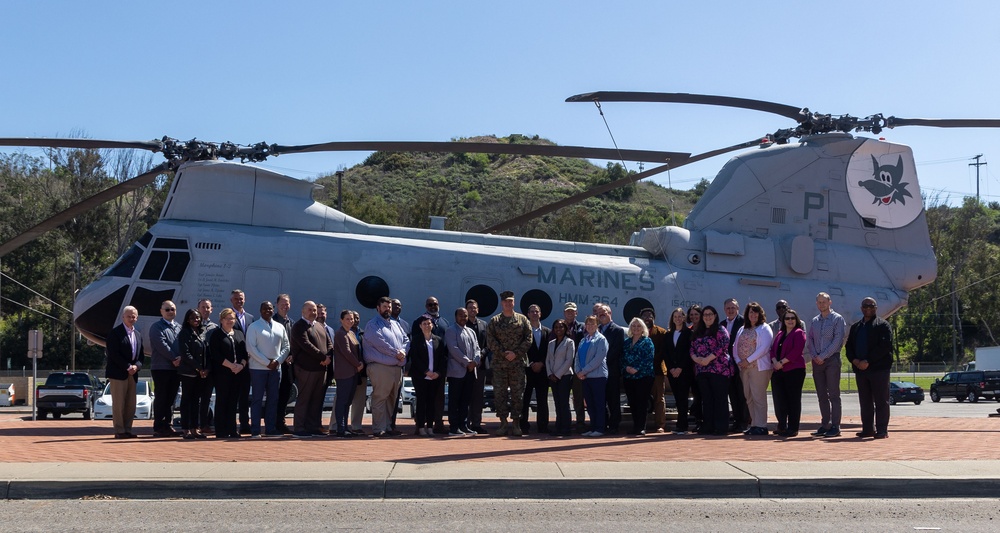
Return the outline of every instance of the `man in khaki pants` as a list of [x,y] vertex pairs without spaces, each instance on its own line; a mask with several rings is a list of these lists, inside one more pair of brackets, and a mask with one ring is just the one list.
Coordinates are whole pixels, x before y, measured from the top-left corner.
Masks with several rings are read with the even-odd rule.
[[112,404],[113,423],[116,439],[137,437],[132,432],[136,406],[136,385],[144,356],[142,340],[142,336],[135,326],[138,316],[137,308],[128,305],[123,311],[121,324],[112,329],[106,340],[106,377],[109,381]]

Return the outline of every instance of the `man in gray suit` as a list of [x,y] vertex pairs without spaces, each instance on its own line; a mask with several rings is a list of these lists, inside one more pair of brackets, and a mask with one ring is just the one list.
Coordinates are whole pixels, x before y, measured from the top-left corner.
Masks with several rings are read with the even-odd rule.
[[172,430],[173,407],[179,387],[179,377],[177,370],[181,359],[174,349],[174,343],[181,326],[175,321],[176,313],[176,306],[170,299],[161,303],[160,313],[162,318],[151,325],[147,334],[151,345],[151,375],[156,393],[153,409],[153,437],[166,437],[181,436],[182,433]]
[[469,418],[469,409],[476,387],[478,366],[481,358],[481,354],[476,332],[468,326],[468,310],[461,307],[455,310],[455,323],[448,327],[445,334],[445,342],[448,352],[447,378],[449,390],[449,433],[453,435],[460,433],[473,436],[477,432],[470,427]]

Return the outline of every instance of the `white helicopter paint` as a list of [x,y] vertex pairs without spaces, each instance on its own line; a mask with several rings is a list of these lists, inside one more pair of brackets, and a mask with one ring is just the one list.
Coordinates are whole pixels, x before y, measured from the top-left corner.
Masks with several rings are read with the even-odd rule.
[[[390,295],[404,302],[404,317],[420,314],[425,297],[436,295],[446,318],[470,296],[478,300],[484,317],[496,312],[499,291],[515,291],[521,310],[537,302],[547,322],[561,316],[564,302],[576,302],[584,316],[597,301],[610,304],[617,322],[625,322],[646,306],[655,306],[664,325],[671,309],[695,304],[721,306],[725,298],[759,302],[768,310],[778,298],[787,300],[804,318],[815,314],[814,296],[821,291],[831,293],[835,307],[847,317],[860,316],[859,303],[866,295],[875,297],[884,316],[905,305],[909,291],[935,280],[936,266],[909,147],[845,134],[826,134],[803,138],[799,143],[743,152],[726,164],[682,227],[648,228],[634,234],[629,247],[371,225],[311,200],[315,185],[250,165],[215,161],[186,163],[180,167],[158,221],[143,238],[96,281],[79,292],[74,310],[79,331],[98,344],[120,319],[122,306],[135,305],[140,311],[140,331],[159,318],[160,301],[170,298],[182,313],[203,298],[211,298],[217,311],[227,306],[232,288],[245,290],[247,310],[255,314],[260,302],[288,292],[295,306],[307,299],[325,303],[335,315],[343,308],[358,309],[366,322],[378,296]],[[898,162],[903,178],[879,177]]]

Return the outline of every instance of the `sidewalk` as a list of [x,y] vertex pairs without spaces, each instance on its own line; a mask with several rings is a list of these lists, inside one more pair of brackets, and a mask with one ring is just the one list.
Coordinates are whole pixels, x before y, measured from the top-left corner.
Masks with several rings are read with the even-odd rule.
[[[8,499],[101,497],[148,498],[443,498],[476,496],[493,498],[716,497],[765,498],[798,497],[995,497],[1000,481],[1000,418],[892,418],[889,440],[855,439],[860,421],[845,416],[841,438],[815,439],[807,436],[819,422],[806,418],[798,438],[784,440],[776,437],[707,437],[658,434],[640,438],[620,436],[591,439],[579,437],[560,439],[531,435],[518,439],[481,436],[431,439],[409,436],[386,439],[275,439],[207,440],[153,439],[149,421],[136,421],[138,439],[114,440],[109,421],[62,420],[28,421],[7,414],[0,417],[0,495]],[[400,430],[412,433],[412,421],[400,417]]]

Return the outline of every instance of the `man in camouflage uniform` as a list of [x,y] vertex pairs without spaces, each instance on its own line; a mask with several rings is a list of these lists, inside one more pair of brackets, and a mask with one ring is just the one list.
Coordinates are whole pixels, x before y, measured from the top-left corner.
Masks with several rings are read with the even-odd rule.
[[[496,411],[500,421],[500,427],[496,432],[496,436],[505,436],[510,431],[513,436],[522,436],[519,418],[522,408],[522,401],[526,378],[525,369],[528,363],[527,353],[532,341],[531,326],[527,317],[514,311],[515,301],[513,291],[503,291],[500,295],[502,312],[491,319],[487,328],[487,344],[493,355],[493,381]],[[508,425],[508,415],[512,415],[512,424]]]

